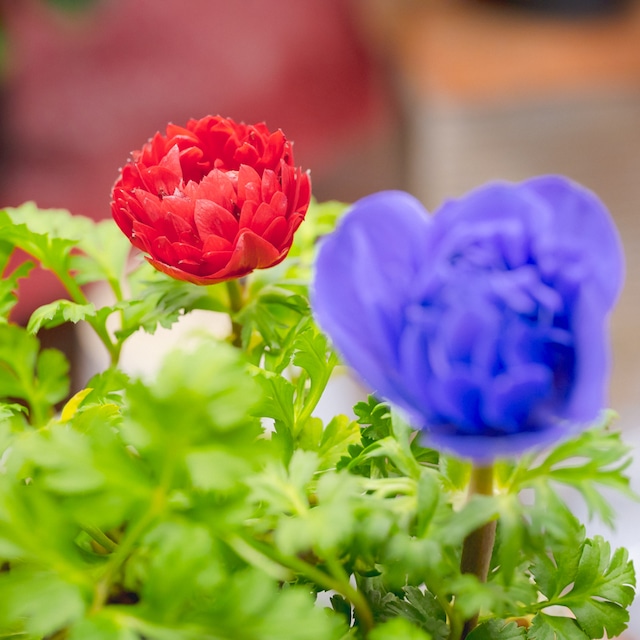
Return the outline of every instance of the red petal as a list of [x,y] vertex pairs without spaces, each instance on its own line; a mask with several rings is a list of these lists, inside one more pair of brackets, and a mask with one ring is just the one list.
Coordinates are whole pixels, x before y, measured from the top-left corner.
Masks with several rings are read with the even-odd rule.
[[203,254],[203,261],[200,271],[200,275],[211,277],[212,276],[221,277],[220,272],[227,266],[231,258],[233,253],[230,249],[226,251],[220,251]]
[[275,173],[271,169],[266,169],[262,175],[261,190],[261,196],[263,201],[270,202],[276,192],[280,190],[280,185]]
[[180,185],[182,178],[182,172],[177,174],[167,168],[157,165],[141,171],[141,178],[144,184],[145,189],[150,192],[162,196],[173,194]]
[[281,130],[277,130],[269,136],[263,157],[264,166],[272,170],[276,170],[287,146],[285,136]]
[[279,245],[282,249],[286,248],[287,252],[293,241],[293,237],[295,232],[299,227],[304,220],[304,215],[296,212],[290,216],[287,220],[288,225],[287,232],[280,245]]
[[277,216],[285,216],[287,212],[288,204],[288,200],[285,194],[281,191],[277,191],[273,196],[270,201],[270,205],[274,211]]
[[212,284],[219,280],[211,280],[188,272],[150,257],[146,256],[147,261],[158,270],[176,279],[202,285]]
[[184,221],[185,225],[193,230],[194,226],[194,201],[187,197],[181,195],[167,196],[162,200],[161,207],[163,215],[172,214]]
[[153,228],[146,225],[138,221],[133,222],[132,234],[130,238],[131,243],[138,248],[147,253],[152,253],[152,248],[153,242],[157,239],[158,235],[157,231]]
[[208,235],[212,234],[226,238],[230,240],[234,240],[238,232],[238,222],[234,216],[228,211],[215,202],[208,200],[198,200],[195,205],[194,216],[195,223],[201,238],[205,240]]
[[[262,235],[264,239],[270,243],[275,247],[281,249],[283,248],[283,242],[287,237],[289,229],[288,221],[283,217],[277,216],[271,223]],[[293,233],[291,233],[292,238]]]
[[234,160],[237,166],[241,166],[244,164],[251,166],[255,166],[258,162],[260,158],[260,155],[254,146],[246,140],[237,149],[234,154]]
[[151,245],[149,253],[155,258],[166,264],[173,265],[177,264],[176,256],[171,243],[165,236],[160,236],[152,239],[150,243]]
[[216,202],[229,211],[233,211],[238,198],[234,183],[230,176],[226,173],[217,169],[213,169],[197,186],[195,190],[195,197],[201,199],[207,199]]
[[146,224],[152,226],[163,217],[164,213],[162,209],[161,202],[157,196],[142,189],[135,189],[132,194],[136,200],[131,199],[130,204],[133,216]]
[[171,243],[166,237],[162,236],[155,239],[152,244],[152,251],[149,252],[153,258],[165,264],[173,266],[189,272],[193,272],[197,270],[201,262],[202,253],[193,246],[177,242]]
[[238,193],[239,201],[243,203],[248,200],[259,202],[261,199],[261,179],[257,172],[251,167],[247,165],[241,165],[238,171]]
[[245,201],[240,212],[239,221],[239,229],[250,228],[255,214],[259,204],[254,201]]
[[275,217],[275,213],[268,203],[263,202],[258,206],[256,211],[250,224],[250,229],[258,235],[262,236]]
[[266,268],[276,263],[280,258],[279,253],[275,247],[265,240],[248,229],[242,229],[234,250],[233,255],[226,269],[226,274],[236,276],[244,275],[257,268]]
[[226,239],[219,236],[213,235],[208,235],[204,242],[202,249],[203,255],[214,252],[227,251],[231,252],[233,249],[233,244]]

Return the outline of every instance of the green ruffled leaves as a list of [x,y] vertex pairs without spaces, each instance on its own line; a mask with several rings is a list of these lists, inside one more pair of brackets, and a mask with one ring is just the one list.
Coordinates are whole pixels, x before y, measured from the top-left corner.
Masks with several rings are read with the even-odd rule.
[[[629,618],[627,610],[634,598],[636,580],[634,568],[625,549],[617,549],[612,555],[610,546],[602,537],[597,536],[592,539],[586,539],[576,548],[566,548],[550,556],[539,556],[531,570],[541,594],[546,598],[546,603],[538,605],[541,609],[553,605],[566,607],[575,616],[575,624],[587,638],[616,637],[626,628]],[[559,623],[550,615],[539,613],[533,621],[535,628],[532,638],[544,637],[558,624],[567,626],[564,622]]]

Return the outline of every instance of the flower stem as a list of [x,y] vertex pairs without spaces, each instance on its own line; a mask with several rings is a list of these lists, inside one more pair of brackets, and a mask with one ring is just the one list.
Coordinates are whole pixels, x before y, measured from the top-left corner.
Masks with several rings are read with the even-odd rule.
[[[120,357],[121,344],[113,342],[103,322],[99,322],[96,318],[87,318],[88,324],[92,327],[107,350],[109,354],[111,365],[116,366]],[[65,287],[71,298],[76,303],[82,305],[88,304],[88,300],[80,287],[68,273],[55,272]]]
[[[476,575],[481,582],[486,582],[495,540],[496,521],[492,520],[468,535],[463,544],[461,567],[461,572]],[[489,496],[493,494],[493,466],[472,467],[469,489],[469,495],[484,495]],[[463,640],[477,624],[478,614],[465,621],[462,633]]]
[[[293,572],[304,576],[326,590],[332,590],[340,594],[350,602],[354,609],[355,616],[360,624],[363,635],[365,639],[374,626],[373,613],[363,593],[351,584],[349,577],[337,559],[329,557],[326,561],[328,573],[303,559],[296,556],[282,553],[270,546],[252,539],[239,538],[246,545],[269,560]],[[236,539],[231,546],[243,557],[249,561],[242,547],[238,547]]]
[[226,282],[229,299],[230,318],[232,325],[232,330],[231,343],[238,348],[242,347],[242,325],[235,320],[236,313],[242,309],[244,305],[243,287],[238,279],[227,280]]

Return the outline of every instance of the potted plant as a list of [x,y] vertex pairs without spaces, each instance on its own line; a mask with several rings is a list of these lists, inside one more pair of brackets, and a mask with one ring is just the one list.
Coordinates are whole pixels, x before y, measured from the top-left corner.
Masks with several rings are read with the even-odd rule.
[[[635,572],[626,552],[587,534],[558,491],[561,486],[577,488],[593,513],[610,523],[614,514],[599,489],[606,486],[629,494],[628,450],[615,430],[613,413],[603,412],[608,356],[607,319],[622,282],[622,256],[616,231],[604,207],[591,192],[559,176],[487,185],[429,215],[410,195],[392,191],[370,196],[351,206],[311,202],[310,176],[295,165],[291,145],[280,131],[208,116],[156,134],[123,168],[113,190],[113,220],[98,223],[60,211],[39,211],[32,202],[0,214],[2,268],[0,339],[0,637],[36,640],[227,640],[439,640],[592,639],[623,633],[635,590]],[[185,338],[150,378],[131,377],[118,365],[123,345],[138,331],[154,332],[196,309],[228,319],[228,337],[222,341],[205,330]],[[39,349],[38,330],[67,322],[84,323],[96,333],[111,362],[68,399],[68,364],[58,351]],[[17,281],[29,271],[30,263],[6,273],[9,256],[18,247],[63,281],[70,297],[36,309],[24,329],[8,322]],[[344,362],[375,394],[356,403],[352,415],[318,416],[318,404]],[[109,287],[113,300],[97,306],[87,292],[98,282]]]

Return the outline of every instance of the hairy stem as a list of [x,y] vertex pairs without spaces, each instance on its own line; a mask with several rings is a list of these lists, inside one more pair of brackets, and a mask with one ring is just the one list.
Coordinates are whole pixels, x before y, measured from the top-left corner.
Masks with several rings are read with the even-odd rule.
[[[462,572],[476,575],[480,581],[486,582],[495,540],[496,521],[492,520],[468,535],[463,544],[461,567]],[[493,466],[478,467],[474,466],[472,469],[468,495],[493,495]],[[478,614],[465,621],[462,633],[463,640],[477,624]]]

